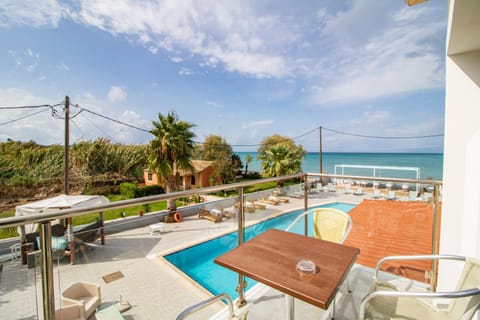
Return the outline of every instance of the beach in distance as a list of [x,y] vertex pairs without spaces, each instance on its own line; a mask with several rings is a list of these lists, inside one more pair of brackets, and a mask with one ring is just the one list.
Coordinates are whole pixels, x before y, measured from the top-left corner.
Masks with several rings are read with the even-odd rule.
[[[439,153],[347,153],[325,152],[322,155],[322,160],[323,172],[334,174],[334,165],[357,165],[380,166],[410,167],[419,168],[420,174],[420,179],[425,179],[442,180],[443,176],[443,154]],[[307,172],[316,173],[320,172],[320,156],[319,152],[309,152],[302,160],[302,171]],[[416,172],[412,171],[376,170],[376,175],[382,177],[403,178],[416,179]],[[261,171],[261,165],[259,160],[257,160],[257,152],[235,152],[242,160],[243,165],[246,165],[245,157],[248,153],[253,159],[248,167],[248,171]],[[372,169],[363,169],[345,168],[344,175],[373,176]],[[337,175],[342,173],[337,171]]]

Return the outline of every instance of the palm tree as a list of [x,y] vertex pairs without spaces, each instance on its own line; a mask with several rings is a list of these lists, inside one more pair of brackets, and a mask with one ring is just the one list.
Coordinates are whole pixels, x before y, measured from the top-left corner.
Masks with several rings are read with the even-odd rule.
[[[299,172],[299,168],[301,168],[301,158],[299,158],[296,152],[286,145],[279,144],[272,146],[261,154],[258,155],[259,160],[261,160],[262,175],[266,177],[276,177],[286,175],[294,174]],[[278,180],[277,186],[282,193],[283,182]]]
[[[176,175],[179,170],[183,170],[194,171],[190,160],[194,150],[194,142],[192,139],[196,136],[190,129],[196,125],[180,120],[174,111],[170,111],[166,116],[158,114],[159,121],[151,121],[154,127],[151,131],[155,138],[150,143],[150,148],[149,165],[150,169],[158,175],[159,180],[165,184],[165,189],[167,193],[174,192],[176,183]],[[167,208],[172,211],[176,209],[175,199],[169,199],[167,203]]]
[[245,176],[249,175],[248,174],[248,168],[249,164],[253,159],[251,155],[250,154],[246,154],[245,159],[246,164],[245,167]]
[[284,145],[276,145],[271,147],[259,156],[261,161],[262,172],[265,177],[274,177],[298,173],[298,168],[301,167],[301,159],[295,156],[295,151]]

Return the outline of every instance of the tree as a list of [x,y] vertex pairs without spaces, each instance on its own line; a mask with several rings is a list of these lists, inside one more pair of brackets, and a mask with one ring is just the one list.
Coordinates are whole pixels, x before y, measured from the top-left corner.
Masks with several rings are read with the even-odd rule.
[[220,136],[216,135],[210,135],[206,137],[200,153],[201,153],[201,159],[208,161],[213,161],[213,175],[221,179],[222,183],[226,183],[234,177],[233,172],[234,168],[232,164],[232,158],[233,152],[232,147],[228,144],[226,140]]
[[238,174],[242,174],[241,173],[243,166],[242,160],[238,154],[232,153],[231,157],[232,173],[233,174],[232,179],[235,180],[235,178]]
[[250,154],[246,154],[245,159],[246,164],[245,167],[245,174],[247,177],[248,173],[248,167],[250,163],[251,163],[253,159],[251,155]]
[[284,145],[290,148],[300,160],[306,153],[301,145],[296,145],[294,141],[290,138],[285,136],[277,135],[279,134],[275,134],[267,137],[262,140],[261,144],[257,150],[258,154],[260,155],[262,154],[271,147],[277,145]]
[[[196,125],[185,121],[179,120],[177,115],[174,111],[170,111],[167,115],[158,114],[159,121],[152,121],[154,128],[150,131],[154,137],[150,143],[149,168],[158,175],[159,180],[164,183],[165,187],[166,193],[170,193],[174,191],[176,186],[176,175],[179,169],[193,172],[193,168],[191,163],[191,159],[194,149],[194,143],[193,139],[195,135],[190,129]],[[170,210],[176,210],[175,199],[169,199],[166,207]]]
[[274,177],[298,173],[301,166],[301,159],[297,157],[295,152],[296,151],[285,145],[280,144],[272,146],[263,153],[259,155],[261,162],[262,172],[265,177]]
[[[293,174],[301,172],[302,158],[305,154],[302,145],[297,146],[291,138],[278,135],[273,135],[263,139],[261,144],[257,151],[258,151],[257,159],[261,161],[262,175],[265,177],[275,177],[285,175]],[[279,186],[281,186],[281,182],[279,182]]]

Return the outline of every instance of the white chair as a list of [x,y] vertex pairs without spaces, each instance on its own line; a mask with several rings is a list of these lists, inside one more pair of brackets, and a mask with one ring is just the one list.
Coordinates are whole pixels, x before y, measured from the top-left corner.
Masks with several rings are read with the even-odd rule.
[[70,304],[72,305],[67,305],[55,310],[55,320],[86,320],[86,318],[84,318],[82,314],[81,307],[79,304]]
[[395,191],[390,190],[387,195],[386,198],[388,200],[394,200],[396,199],[396,195]]
[[360,195],[358,196],[363,195],[365,194],[362,187],[358,187],[353,194],[356,195]]
[[[433,320],[456,319],[466,320],[472,318],[480,304],[480,260],[460,256],[444,255],[420,255],[416,256],[392,256],[383,258],[377,263],[370,292],[362,301],[360,308],[359,319],[410,319]],[[389,260],[451,260],[464,261],[464,270],[454,291],[432,292],[402,291],[390,282],[382,281],[378,277],[380,268],[383,263]],[[448,307],[440,308],[434,304],[440,300],[448,302]]]
[[345,188],[344,193],[346,194],[350,194],[352,193],[351,186],[348,182],[346,185],[345,183]]
[[381,198],[382,194],[381,196],[381,193],[379,189],[374,189],[373,196],[371,196],[375,199],[377,199]]
[[87,319],[94,313],[96,309],[101,303],[101,297],[100,286],[95,284],[84,282],[76,282],[68,286],[62,293],[61,300],[64,306],[75,304],[80,305],[80,313],[83,318]]

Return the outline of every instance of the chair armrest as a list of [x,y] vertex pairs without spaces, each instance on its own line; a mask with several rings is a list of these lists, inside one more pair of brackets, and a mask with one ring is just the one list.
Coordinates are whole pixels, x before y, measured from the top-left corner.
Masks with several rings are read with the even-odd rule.
[[387,261],[396,260],[450,260],[465,261],[467,257],[455,255],[400,255],[398,256],[388,256],[381,259],[377,262],[374,273],[373,278],[375,281],[378,280],[378,273],[380,270],[382,264]]
[[369,294],[363,298],[360,307],[359,315],[359,319],[365,319],[365,312],[367,303],[374,298],[379,297],[413,298],[436,299],[440,298],[444,299],[463,298],[480,294],[480,288],[474,288],[458,291],[431,292],[419,292],[397,291],[375,291]]
[[297,224],[301,218],[307,215],[312,211],[311,210],[305,211],[303,213],[298,216],[297,217],[285,230],[285,231],[289,231],[289,230],[294,227],[293,226]]

